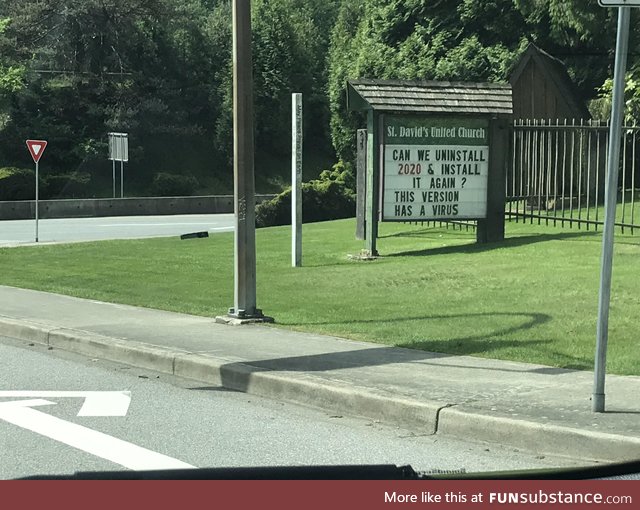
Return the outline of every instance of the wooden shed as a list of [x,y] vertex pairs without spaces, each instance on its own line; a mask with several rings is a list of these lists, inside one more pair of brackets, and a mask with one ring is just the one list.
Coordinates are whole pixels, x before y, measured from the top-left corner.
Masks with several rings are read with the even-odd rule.
[[514,128],[512,168],[507,177],[508,201],[517,202],[524,200],[529,210],[545,210],[576,206],[597,201],[597,196],[603,196],[604,186],[605,151],[607,132],[591,126],[591,114],[563,63],[531,42],[514,67],[509,79],[513,90]]
[[531,42],[511,73],[509,79],[513,92],[513,119],[579,119],[591,119],[590,113],[571,78],[564,63],[542,50]]

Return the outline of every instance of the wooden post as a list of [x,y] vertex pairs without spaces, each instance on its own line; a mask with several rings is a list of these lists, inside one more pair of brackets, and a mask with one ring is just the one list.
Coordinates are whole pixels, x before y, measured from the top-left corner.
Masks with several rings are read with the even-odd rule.
[[365,248],[370,256],[377,256],[378,218],[378,187],[379,170],[380,166],[378,158],[380,133],[378,131],[378,123],[379,115],[370,109],[368,113],[367,146],[367,168],[366,191],[366,237]]
[[477,243],[483,243],[499,242],[505,240],[505,212],[506,190],[506,171],[508,163],[509,145],[509,120],[502,118],[490,120],[489,133],[489,166],[487,200],[487,214],[486,219],[478,220],[477,233]]
[[356,240],[366,240],[366,202],[367,150],[367,129],[361,129],[357,131],[357,177],[356,218]]

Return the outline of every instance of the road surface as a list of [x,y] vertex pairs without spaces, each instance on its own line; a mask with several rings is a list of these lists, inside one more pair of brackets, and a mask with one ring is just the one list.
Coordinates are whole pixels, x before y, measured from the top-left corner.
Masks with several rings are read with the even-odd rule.
[[485,471],[580,465],[568,459],[543,458],[534,454],[493,445],[461,441],[439,436],[422,436],[360,418],[329,414],[319,410],[278,402],[149,371],[77,355],[0,337],[0,357],[3,367],[0,373],[0,473],[1,479],[50,474],[69,474],[79,471],[143,470],[161,468],[372,464],[411,465],[417,470]]
[[[144,216],[124,217],[46,219],[39,220],[39,239],[40,243],[61,242],[69,242],[171,236],[177,236],[187,233],[206,231],[210,233],[233,231],[233,214],[207,215]],[[0,246],[9,246],[33,243],[35,239],[35,220],[12,220],[10,221],[0,221]]]

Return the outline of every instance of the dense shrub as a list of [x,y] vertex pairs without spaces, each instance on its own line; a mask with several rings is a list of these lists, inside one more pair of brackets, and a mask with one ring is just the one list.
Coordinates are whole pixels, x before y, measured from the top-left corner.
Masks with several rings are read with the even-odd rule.
[[151,193],[155,196],[191,196],[199,189],[200,185],[197,179],[192,175],[185,175],[165,173],[159,173],[154,178],[151,188]]
[[81,199],[92,197],[91,181],[91,174],[83,172],[75,172],[68,174],[59,174],[42,177],[40,197],[44,199]]
[[[355,213],[355,195],[354,188],[355,180],[350,165],[340,162],[334,166],[331,171],[323,171],[318,180],[313,180],[302,185],[302,196],[303,222],[307,223],[352,217]],[[259,204],[256,208],[256,227],[264,227],[291,224],[291,189],[289,188],[271,200]]]
[[35,174],[34,170],[11,167],[0,168],[0,201],[25,200],[31,200],[35,198]]

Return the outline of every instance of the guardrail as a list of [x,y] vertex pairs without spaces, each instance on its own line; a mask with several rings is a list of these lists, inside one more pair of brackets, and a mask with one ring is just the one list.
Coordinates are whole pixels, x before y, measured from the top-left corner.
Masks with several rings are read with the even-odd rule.
[[[43,200],[39,201],[39,218],[101,217],[110,216],[167,215],[190,214],[207,214],[234,213],[233,195],[218,195],[216,196],[170,197],[151,197],[112,199],[83,199]],[[0,220],[7,220],[30,219],[35,217],[35,201],[10,201],[0,202]],[[261,194],[256,196],[256,203],[271,199],[276,195]]]

